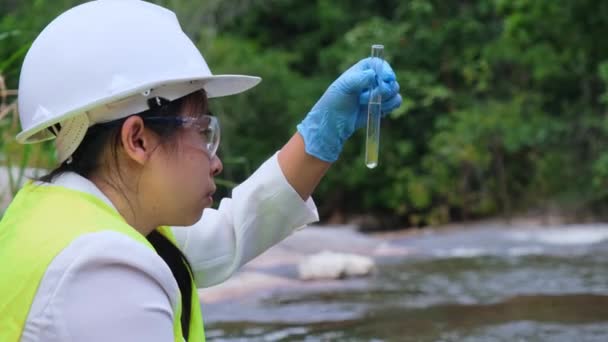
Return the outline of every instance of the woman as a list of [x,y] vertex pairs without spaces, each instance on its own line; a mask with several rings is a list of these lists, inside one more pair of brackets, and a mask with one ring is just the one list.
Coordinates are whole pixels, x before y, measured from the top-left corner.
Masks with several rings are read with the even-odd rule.
[[212,75],[202,55],[181,30],[173,12],[139,0],[99,0],[80,5],[62,14],[47,26],[29,49],[21,71],[19,101],[22,131],[16,138],[24,144],[55,138],[60,167],[38,181],[26,185],[17,195],[0,223],[0,341],[202,341],[205,337],[196,288],[216,284],[228,278],[235,270],[297,229],[319,219],[310,195],[355,129],[364,125],[364,105],[375,82],[382,93],[384,114],[401,104],[394,73],[386,63],[376,71],[366,59],[341,74],[297,127],[298,132],[245,182],[234,189],[232,197],[221,200],[218,210],[209,209],[215,189],[213,178],[223,170],[217,154],[220,132],[218,120],[207,112],[207,98],[236,94],[257,85],[259,77],[231,75]]

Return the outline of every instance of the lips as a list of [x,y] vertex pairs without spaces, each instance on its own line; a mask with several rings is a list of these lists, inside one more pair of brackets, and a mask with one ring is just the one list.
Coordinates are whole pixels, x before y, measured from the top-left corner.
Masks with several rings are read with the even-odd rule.
[[215,184],[212,188],[212,190],[207,193],[207,196],[211,198],[212,198],[216,191],[216,187]]

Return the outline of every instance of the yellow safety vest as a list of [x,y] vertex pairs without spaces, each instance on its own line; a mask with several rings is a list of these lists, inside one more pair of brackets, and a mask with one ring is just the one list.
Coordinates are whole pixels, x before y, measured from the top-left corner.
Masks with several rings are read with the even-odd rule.
[[[84,234],[102,231],[115,231],[126,235],[148,247],[154,249],[147,239],[132,227],[112,208],[95,196],[54,185],[42,186],[29,183],[19,192],[10,205],[0,223],[0,341],[18,341],[22,333],[29,311],[37,292],[38,287],[51,261],[74,240]],[[191,275],[192,286],[189,341],[205,341],[204,330],[198,295]],[[174,333],[175,341],[183,341],[181,322],[181,302],[174,316]],[[175,244],[175,238],[168,227],[159,227],[157,230]]]

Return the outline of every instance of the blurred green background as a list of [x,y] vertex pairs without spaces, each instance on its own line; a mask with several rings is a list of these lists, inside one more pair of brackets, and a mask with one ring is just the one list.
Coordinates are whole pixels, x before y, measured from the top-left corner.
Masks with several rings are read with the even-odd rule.
[[[263,76],[263,84],[245,94],[212,102],[212,109],[220,114],[224,130],[220,154],[226,164],[222,180],[225,193],[283,145],[326,87],[347,67],[369,54],[371,43],[384,43],[386,56],[396,72],[405,103],[382,123],[380,166],[372,171],[363,166],[364,134],[360,131],[349,141],[341,157],[314,194],[323,218],[338,221],[362,216],[375,217],[380,226],[398,227],[430,225],[497,215],[515,215],[526,211],[554,208],[577,215],[601,215],[608,196],[608,122],[606,115],[608,100],[608,2],[595,0],[480,0],[476,1],[414,0],[409,1],[333,0],[203,1],[171,0],[154,2],[175,10],[185,31],[199,47],[214,73],[245,73]],[[17,89],[21,63],[30,44],[43,27],[61,12],[82,1],[0,0],[0,71],[5,83],[0,100],[0,164],[14,166],[52,167],[55,161],[52,145],[20,147],[12,140],[19,128],[14,105],[16,95],[5,90]]]

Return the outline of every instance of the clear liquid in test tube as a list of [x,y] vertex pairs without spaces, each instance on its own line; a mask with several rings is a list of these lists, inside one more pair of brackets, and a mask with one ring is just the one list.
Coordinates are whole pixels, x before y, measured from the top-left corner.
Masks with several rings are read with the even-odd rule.
[[[366,137],[365,162],[366,166],[371,169],[376,167],[378,164],[380,135],[381,113],[381,107],[382,99],[378,88],[376,89],[378,85],[370,90],[370,98],[368,104],[367,132]],[[378,81],[380,83],[380,76],[383,64],[383,58],[384,46],[375,44],[376,45],[372,45],[371,54],[371,63],[376,72]]]

